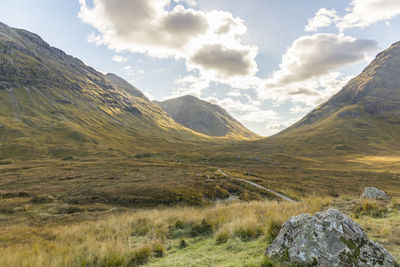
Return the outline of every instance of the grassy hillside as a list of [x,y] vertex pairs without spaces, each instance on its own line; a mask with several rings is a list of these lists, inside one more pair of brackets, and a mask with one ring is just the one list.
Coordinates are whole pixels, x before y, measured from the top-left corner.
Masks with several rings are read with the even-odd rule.
[[196,142],[207,142],[211,139],[194,132],[178,124],[166,113],[156,105],[147,100],[141,92],[114,74],[104,75],[87,66],[82,62],[47,44],[39,36],[23,30],[15,29],[0,23],[0,158],[39,158],[44,156],[60,158],[71,155],[80,155],[78,156],[124,152],[160,150],[169,145],[174,149],[174,144]]
[[[376,59],[358,76],[349,82],[340,92],[318,107],[297,123],[273,137],[251,144],[246,148],[253,149],[263,149],[267,151],[311,156],[365,154],[373,155],[378,154],[396,154],[400,147],[400,42],[394,44],[388,49],[377,55]],[[241,147],[242,149],[246,149],[245,145]]]
[[220,106],[209,103],[192,96],[184,96],[178,98],[167,100],[163,102],[155,102],[159,105],[177,122],[193,130],[207,135],[220,137],[227,136],[238,139],[257,139],[259,136],[245,128],[241,123],[236,120],[227,112],[222,108]]

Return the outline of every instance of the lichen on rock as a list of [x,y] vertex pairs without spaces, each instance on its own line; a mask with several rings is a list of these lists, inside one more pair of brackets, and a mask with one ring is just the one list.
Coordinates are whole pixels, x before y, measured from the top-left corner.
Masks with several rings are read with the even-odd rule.
[[314,214],[316,215],[303,214],[290,218],[283,226],[279,234],[272,244],[267,249],[266,256],[283,263],[295,266],[330,266],[334,267],[345,266],[382,266],[386,267],[399,266],[396,262],[396,258],[389,253],[383,246],[369,239],[363,229],[355,222],[339,211],[334,209],[330,209],[327,211]]
[[366,188],[365,188],[363,193],[361,196],[362,199],[366,199],[383,200],[390,200],[390,197],[383,191],[375,187],[368,187]]

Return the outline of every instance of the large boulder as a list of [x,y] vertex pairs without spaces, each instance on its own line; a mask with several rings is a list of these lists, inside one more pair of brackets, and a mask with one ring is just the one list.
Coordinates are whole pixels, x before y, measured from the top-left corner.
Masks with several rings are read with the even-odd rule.
[[364,189],[364,191],[361,196],[362,199],[366,199],[383,200],[390,200],[390,197],[383,191],[375,187],[368,187]]
[[355,222],[339,211],[334,209],[329,209],[328,211],[317,213],[313,216],[308,214],[304,214],[290,218],[283,226],[279,234],[272,244],[267,248],[266,255],[267,257],[292,266],[319,266],[323,267],[330,266],[334,267],[353,266],[373,267],[383,266],[387,267],[392,266],[399,267],[394,256],[393,256],[381,245],[373,241],[369,240],[363,229]]

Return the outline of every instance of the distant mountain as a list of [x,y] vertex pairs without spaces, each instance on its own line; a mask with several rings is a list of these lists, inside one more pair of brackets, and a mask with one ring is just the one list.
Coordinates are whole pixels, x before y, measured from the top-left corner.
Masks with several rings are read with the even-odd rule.
[[[318,107],[294,125],[274,136],[260,141],[270,149],[301,153],[310,153],[319,152],[325,154],[331,151],[342,152],[377,153],[398,151],[400,147],[400,42],[394,44],[388,49],[377,55],[376,59],[358,76],[353,79],[338,93],[332,97],[326,102]],[[259,142],[254,146],[259,147]]]
[[177,122],[193,130],[206,135],[219,137],[230,136],[242,139],[250,139],[260,137],[244,127],[241,123],[236,120],[227,112],[221,107],[188,95],[162,102],[154,102],[159,105]]
[[165,144],[171,145],[178,142],[206,141],[208,138],[192,131],[175,122],[171,117],[158,106],[149,101],[140,91],[118,76],[113,74],[104,75],[64,52],[47,44],[37,35],[24,30],[12,28],[0,23],[0,158],[15,157],[30,158],[44,155],[60,157],[72,154],[86,155],[96,153],[112,153],[117,150],[130,154],[142,151],[151,151],[158,141],[158,148]]

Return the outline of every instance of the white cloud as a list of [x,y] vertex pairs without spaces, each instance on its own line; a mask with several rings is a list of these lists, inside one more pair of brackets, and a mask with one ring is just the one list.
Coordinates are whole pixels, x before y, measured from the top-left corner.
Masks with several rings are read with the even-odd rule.
[[139,76],[144,74],[144,70],[132,67],[133,66],[125,66],[124,69],[125,75],[132,76]]
[[340,21],[340,17],[337,15],[336,10],[332,9],[333,10],[328,10],[324,8],[323,8],[318,11],[317,12],[314,17],[308,20],[308,23],[305,29],[306,32],[314,32],[318,31],[319,28],[330,26],[332,23]]
[[125,57],[118,55],[116,55],[112,57],[112,60],[119,63],[126,62],[128,59]]
[[266,127],[265,128],[267,131],[268,135],[271,135],[276,134],[285,129],[291,126],[297,122],[300,118],[293,118],[295,119],[291,119],[284,121],[272,122],[268,123]]
[[290,108],[290,112],[294,114],[299,114],[299,113],[303,114],[308,112],[312,110],[311,109],[309,106],[306,106],[304,107],[297,104],[298,105],[295,105]]
[[258,70],[256,62],[254,60],[257,54],[257,50],[255,47],[243,46],[236,48],[229,48],[221,44],[214,44],[212,45],[205,45],[194,53],[190,59],[190,65],[194,66],[204,72],[214,72],[215,77],[227,78],[234,76],[240,75],[244,76],[249,75],[254,75]]
[[271,87],[275,87],[287,85],[292,83],[304,81],[313,78],[320,77],[347,65],[356,63],[362,61],[366,58],[367,54],[377,49],[377,42],[373,40],[358,39],[340,34],[339,35],[322,33],[309,36],[303,36],[294,41],[292,45],[283,56],[279,71],[274,72],[272,76],[266,83]]
[[241,96],[241,92],[238,90],[232,90],[228,92],[227,95],[233,97],[239,97]]
[[151,101],[153,101],[154,100],[154,96],[148,92],[147,91],[143,91],[143,94]]
[[400,0],[352,0],[350,4],[346,9],[347,13],[342,17],[337,15],[337,13],[335,9],[329,10],[323,8],[318,11],[313,18],[309,19],[305,31],[317,31],[321,28],[335,24],[338,29],[342,32],[347,29],[352,28],[364,28],[382,21],[386,21],[386,25],[390,25],[390,20],[399,15],[400,15]]
[[156,58],[173,57],[177,59],[184,59],[187,64],[188,70],[199,70],[201,75],[205,75],[210,79],[216,78],[228,80],[232,77],[254,75],[257,70],[255,58],[257,54],[257,47],[243,45],[240,38],[247,30],[242,20],[234,17],[231,13],[222,11],[215,11],[206,12],[185,7],[178,3],[183,2],[190,5],[196,5],[194,0],[173,0],[178,4],[171,9],[171,0],[93,0],[93,7],[89,7],[85,0],[79,0],[80,4],[79,18],[97,29],[98,33],[93,33],[88,39],[98,45],[105,45],[116,51],[129,51],[135,53],[143,53]]
[[349,11],[337,25],[338,29],[342,31],[349,28],[359,27],[364,28],[381,21],[386,21],[400,15],[400,0],[353,0],[347,10]]
[[175,84],[179,87],[175,88],[175,89],[171,96],[167,97],[168,98],[172,98],[187,95],[194,95],[192,96],[200,97],[201,94],[203,90],[209,87],[211,82],[209,79],[192,75],[189,75],[175,81]]
[[234,116],[234,118],[243,123],[258,123],[274,121],[279,120],[278,114],[274,111],[270,109],[263,109],[261,106],[261,102],[251,100],[244,103],[242,101],[229,98],[225,98],[221,100],[214,97],[210,97],[203,100],[205,100],[218,105],[222,107],[227,110],[230,114]]
[[261,88],[257,90],[258,98],[266,100],[266,99],[273,100],[273,103],[278,106],[288,101],[294,104],[300,104],[305,105],[304,110],[307,107],[311,108],[327,100],[331,96],[340,90],[348,83],[352,76],[345,76],[338,72],[332,72],[316,78],[312,78],[304,81],[290,83],[282,86]]

